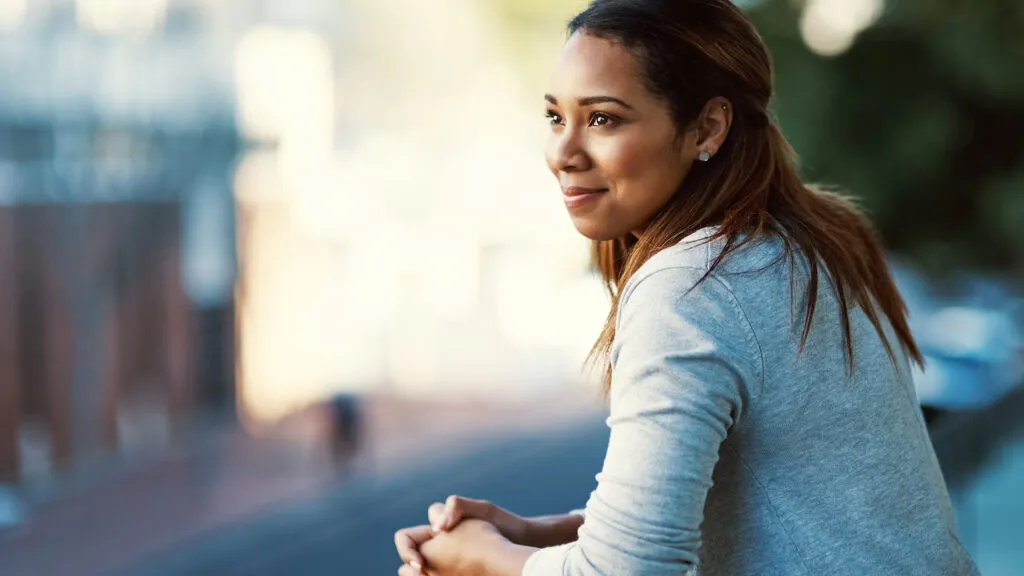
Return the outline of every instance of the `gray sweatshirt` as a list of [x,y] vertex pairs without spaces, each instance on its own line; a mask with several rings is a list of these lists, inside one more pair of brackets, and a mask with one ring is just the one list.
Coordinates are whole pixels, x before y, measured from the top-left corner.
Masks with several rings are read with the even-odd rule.
[[978,575],[978,570],[959,541],[948,493],[919,408],[908,361],[887,322],[883,324],[899,361],[894,366],[873,326],[858,307],[851,312],[855,368],[849,371],[838,302],[827,276],[820,276],[817,309],[805,349],[800,350],[807,272],[806,259],[791,266],[778,239],[763,238],[730,255],[714,273],[698,285],[724,241],[707,242],[708,228],[655,255],[631,279],[623,291],[612,353],[613,378],[610,396],[610,441],[603,468],[587,504],[578,542],[535,552],[524,567],[524,576],[678,576]]

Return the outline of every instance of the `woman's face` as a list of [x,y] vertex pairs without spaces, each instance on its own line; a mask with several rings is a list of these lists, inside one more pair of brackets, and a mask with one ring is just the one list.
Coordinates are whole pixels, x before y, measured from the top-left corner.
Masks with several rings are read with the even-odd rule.
[[695,135],[688,132],[679,137],[667,104],[645,89],[637,61],[630,52],[615,42],[578,32],[570,38],[556,61],[550,93],[545,96],[552,130],[546,149],[546,162],[562,188],[564,200],[575,227],[586,237],[596,240],[606,240],[640,233],[680,186],[698,153]]

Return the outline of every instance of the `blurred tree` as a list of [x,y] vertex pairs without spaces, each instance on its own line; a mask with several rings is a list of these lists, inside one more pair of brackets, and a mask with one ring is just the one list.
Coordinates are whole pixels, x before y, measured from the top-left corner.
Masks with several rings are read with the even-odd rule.
[[[881,18],[858,36],[849,50],[829,58],[811,52],[801,36],[800,17],[809,0],[749,0],[736,3],[749,12],[772,52],[776,67],[776,114],[801,158],[801,167],[807,180],[839,185],[861,199],[891,248],[935,273],[964,268],[996,270],[1024,276],[1024,3],[1019,0],[925,0],[884,3]],[[524,67],[529,89],[544,90],[546,75],[569,18],[588,3],[584,0],[479,0],[495,11],[513,58]]]
[[1024,137],[1024,5],[1017,0],[942,0],[890,3],[878,22],[859,36],[850,50],[830,59],[814,54],[805,46],[798,26],[803,3],[780,0],[763,4],[750,13],[772,51],[776,66],[776,109],[785,130],[801,156],[804,173],[809,180],[836,183],[862,199],[889,245],[935,273],[958,268],[993,269],[1019,274],[1024,273],[1024,239],[1020,238],[1024,217]]

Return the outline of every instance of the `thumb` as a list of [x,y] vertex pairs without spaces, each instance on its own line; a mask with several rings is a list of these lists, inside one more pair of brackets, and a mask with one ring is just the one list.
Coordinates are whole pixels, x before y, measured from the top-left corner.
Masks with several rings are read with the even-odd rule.
[[436,518],[431,518],[431,524],[437,532],[449,530],[455,527],[464,519],[470,518],[488,521],[492,521],[494,507],[490,502],[454,496],[450,496],[445,503],[442,513]]
[[447,525],[446,518],[446,508],[445,504],[435,503],[428,508],[428,522],[431,527],[432,531],[436,533],[441,531],[443,526]]

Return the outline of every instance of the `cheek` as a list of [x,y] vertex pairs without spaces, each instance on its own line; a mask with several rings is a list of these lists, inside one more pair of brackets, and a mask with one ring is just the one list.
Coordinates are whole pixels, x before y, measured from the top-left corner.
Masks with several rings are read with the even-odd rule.
[[672,141],[652,142],[650,138],[625,138],[603,152],[603,172],[624,192],[632,196],[642,196],[648,198],[658,198],[671,194],[681,181],[683,172],[678,153]]
[[618,181],[619,185],[628,185],[640,182],[650,175],[651,162],[646,151],[639,146],[627,145],[619,146],[608,152],[606,161],[608,166],[607,173]]

